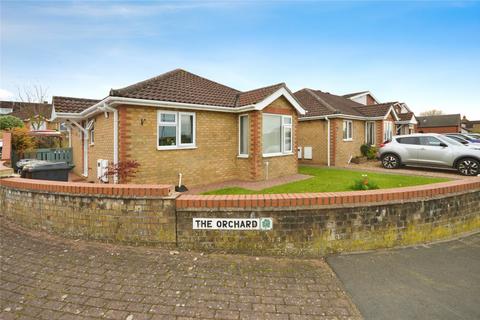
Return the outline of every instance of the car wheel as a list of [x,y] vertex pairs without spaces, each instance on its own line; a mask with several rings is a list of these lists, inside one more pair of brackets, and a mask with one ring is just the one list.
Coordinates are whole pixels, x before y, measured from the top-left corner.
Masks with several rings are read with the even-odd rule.
[[387,169],[396,169],[400,167],[401,163],[399,157],[393,154],[387,154],[382,156],[382,166]]
[[461,160],[460,160],[457,165],[457,169],[460,174],[467,176],[476,176],[480,174],[480,162],[477,160],[470,158],[466,158]]

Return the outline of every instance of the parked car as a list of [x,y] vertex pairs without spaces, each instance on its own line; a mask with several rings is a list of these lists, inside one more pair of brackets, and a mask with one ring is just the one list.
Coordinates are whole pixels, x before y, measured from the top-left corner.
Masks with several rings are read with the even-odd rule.
[[389,169],[396,169],[403,165],[407,165],[429,167],[452,168],[457,170],[460,174],[470,176],[475,176],[480,174],[480,150],[464,146],[463,144],[440,134],[413,134],[407,135],[395,136],[389,141],[383,143],[379,151],[379,156],[381,160],[383,167]]
[[479,139],[480,141],[480,134],[476,133],[470,133],[466,135],[475,139]]
[[446,134],[445,137],[452,139],[460,143],[465,146],[467,146],[473,148],[480,149],[480,143],[471,142],[465,139],[458,136],[454,136]]
[[470,142],[471,143],[480,143],[480,139],[473,138],[467,135],[468,134],[454,133],[447,133],[446,136],[451,137],[458,137],[466,140]]

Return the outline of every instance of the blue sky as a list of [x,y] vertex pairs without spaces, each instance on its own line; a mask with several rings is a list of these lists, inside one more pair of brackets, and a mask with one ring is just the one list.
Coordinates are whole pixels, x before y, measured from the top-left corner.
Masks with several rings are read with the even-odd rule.
[[435,107],[449,113],[461,113],[480,120],[480,2],[473,1],[373,2],[259,1],[187,2],[81,2],[1,1],[1,58],[0,98],[15,98],[18,86],[38,84],[48,88],[49,93],[55,95],[101,98],[107,95],[109,89],[125,86],[176,68],[181,68],[241,90],[246,90],[284,81],[294,91],[307,87],[338,94],[369,90],[382,101],[404,101],[417,112]]

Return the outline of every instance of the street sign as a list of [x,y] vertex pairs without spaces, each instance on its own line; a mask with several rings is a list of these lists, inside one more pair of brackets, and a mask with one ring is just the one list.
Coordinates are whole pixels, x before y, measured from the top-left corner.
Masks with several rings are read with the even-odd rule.
[[271,230],[273,227],[273,222],[272,218],[193,218],[193,230],[235,230],[239,231],[250,230],[263,230],[261,231]]

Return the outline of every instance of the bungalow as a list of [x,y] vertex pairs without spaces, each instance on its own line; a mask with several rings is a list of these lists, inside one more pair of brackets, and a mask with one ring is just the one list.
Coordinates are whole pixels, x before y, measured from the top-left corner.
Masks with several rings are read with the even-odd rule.
[[[405,103],[396,102],[394,107],[399,119],[398,121],[395,121],[396,129],[396,135],[402,135],[411,134],[415,133],[415,128],[417,124],[416,118],[414,114]],[[363,91],[361,92],[351,93],[343,95],[344,97],[361,104],[366,105],[380,104],[380,101],[369,91]]]
[[11,115],[16,117],[20,119],[24,122],[25,126],[31,130],[54,130],[58,129],[58,124],[51,121],[52,115],[52,105],[46,102],[42,103],[21,102],[15,101],[0,101],[0,115]]
[[298,155],[302,158],[302,162],[319,164],[331,166],[348,164],[352,157],[360,155],[360,148],[362,144],[378,145],[392,137],[395,133],[395,122],[400,120],[395,110],[398,103],[394,102],[368,105],[361,104],[343,96],[339,96],[318,90],[302,89],[294,94],[308,113],[300,116],[298,132],[299,150]]
[[449,114],[445,115],[421,116],[417,117],[418,121],[418,131],[421,133],[457,133],[462,132],[461,115],[459,114]]
[[296,156],[298,117],[306,112],[284,83],[244,92],[226,86],[180,69],[176,69],[153,78],[119,89],[112,89],[107,97],[101,100],[53,97],[54,117],[65,122],[69,128],[77,173],[81,174],[89,181],[98,181],[106,162],[113,164],[135,159],[140,165],[137,175],[128,182],[137,183],[177,183],[181,174],[184,185],[192,186],[235,179],[256,181],[297,173],[297,160]]

